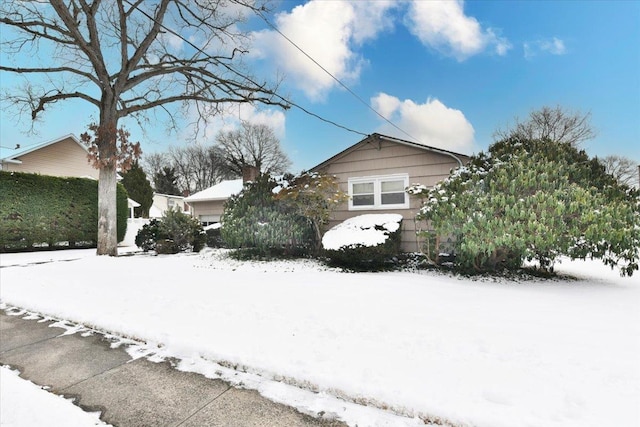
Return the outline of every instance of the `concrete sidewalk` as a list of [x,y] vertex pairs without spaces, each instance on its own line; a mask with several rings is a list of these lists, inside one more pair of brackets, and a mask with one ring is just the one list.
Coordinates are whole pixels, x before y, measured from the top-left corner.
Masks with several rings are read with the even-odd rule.
[[178,371],[167,362],[154,363],[142,358],[134,360],[121,348],[112,349],[109,342],[99,334],[83,337],[78,334],[62,335],[64,329],[49,326],[52,322],[40,322],[6,314],[0,309],[0,364],[8,365],[21,371],[20,376],[42,386],[49,386],[52,392],[69,397],[76,397],[75,403],[86,410],[101,411],[101,420],[116,426],[178,426],[187,427],[222,426],[345,426],[341,422],[310,417],[290,407],[270,401],[255,391],[233,387],[221,380],[212,380],[198,374]]

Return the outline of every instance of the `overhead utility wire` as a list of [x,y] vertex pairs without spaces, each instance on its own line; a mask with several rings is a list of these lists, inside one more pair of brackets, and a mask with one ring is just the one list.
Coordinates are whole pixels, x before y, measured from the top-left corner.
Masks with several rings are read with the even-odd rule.
[[[177,37],[206,57],[213,60],[238,76],[247,80],[253,84],[259,87],[260,85],[247,76],[237,71],[229,65],[221,62],[207,53],[202,49],[175,31],[167,27],[162,23],[157,22],[154,17],[151,16],[143,10],[139,9],[137,5],[133,5],[129,0],[125,0],[128,4],[153,22],[157,23],[162,28],[173,35]],[[350,128],[323,117],[282,96],[273,91],[273,95],[285,102],[297,108],[307,114],[327,123],[347,131],[363,136],[368,136],[370,135]]]
[[262,12],[256,12],[265,22],[270,27],[280,35],[310,60],[327,74],[335,81],[346,90],[360,102],[393,127],[417,142],[421,142],[419,140],[395,124],[372,107],[345,84],[319,63],[286,35],[281,32]]

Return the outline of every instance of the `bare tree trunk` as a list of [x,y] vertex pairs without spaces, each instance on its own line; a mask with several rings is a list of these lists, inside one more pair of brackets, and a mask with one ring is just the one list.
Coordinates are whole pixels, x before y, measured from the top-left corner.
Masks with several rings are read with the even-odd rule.
[[115,166],[104,166],[99,170],[98,195],[98,230],[97,255],[118,256],[117,243],[117,224],[116,187],[117,182],[116,177],[116,170]]
[[97,255],[118,256],[117,241],[117,145],[116,136],[118,119],[115,98],[112,93],[103,92],[103,102],[97,138],[97,144],[100,161],[98,192],[98,218]]

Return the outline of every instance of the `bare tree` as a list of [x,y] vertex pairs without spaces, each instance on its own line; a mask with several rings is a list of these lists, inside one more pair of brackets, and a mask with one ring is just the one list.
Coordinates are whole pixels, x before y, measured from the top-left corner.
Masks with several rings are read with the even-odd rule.
[[224,152],[228,167],[236,174],[242,175],[243,169],[247,166],[255,167],[259,172],[275,174],[286,172],[291,163],[288,157],[281,148],[280,143],[271,127],[263,124],[254,124],[243,121],[239,129],[220,132],[216,138],[217,144]]
[[605,167],[606,171],[617,179],[619,183],[624,184],[630,187],[634,187],[640,184],[639,169],[640,167],[638,163],[629,158],[616,155],[610,155],[599,160]]
[[152,185],[155,189],[155,178],[154,178],[157,174],[162,172],[165,167],[172,167],[165,153],[152,153],[150,154],[146,154],[141,158],[141,162],[144,170]]
[[500,129],[494,132],[494,139],[505,139],[512,136],[519,136],[526,139],[549,139],[556,142],[560,142],[569,143],[574,146],[578,147],[583,142],[594,138],[596,133],[590,122],[591,118],[591,113],[584,114],[578,111],[571,111],[558,106],[554,108],[545,106],[540,109],[532,111],[525,121],[521,121],[516,117],[514,125],[505,129]]
[[131,116],[143,124],[152,108],[168,113],[168,122],[175,124],[176,119],[169,107],[175,103],[194,106],[200,119],[218,113],[225,103],[263,103],[288,107],[283,99],[275,94],[275,87],[256,81],[239,69],[239,58],[246,50],[243,43],[246,38],[237,25],[243,18],[243,12],[258,11],[263,7],[259,0],[161,0],[154,1],[132,0],[51,0],[47,3],[37,0],[5,0],[0,3],[0,30],[3,34],[1,49],[11,60],[0,65],[0,70],[30,76],[31,83],[6,93],[2,99],[16,112],[29,114],[34,121],[48,108],[61,101],[82,100],[95,107],[99,115],[97,137],[94,142],[100,160],[97,254],[117,256],[116,217],[116,139],[119,120]]
[[207,188],[219,182],[224,179],[228,179],[236,175],[227,166],[223,152],[220,148],[212,146],[203,146],[199,144],[192,144],[187,146],[177,147],[171,147],[167,155],[172,166],[177,172],[180,187],[183,191],[196,192]]

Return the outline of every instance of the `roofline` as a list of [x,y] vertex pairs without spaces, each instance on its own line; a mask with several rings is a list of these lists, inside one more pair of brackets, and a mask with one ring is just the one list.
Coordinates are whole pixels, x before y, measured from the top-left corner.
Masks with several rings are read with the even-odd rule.
[[358,142],[348,147],[335,155],[308,170],[313,171],[323,167],[327,164],[340,157],[357,145],[369,139],[375,139],[373,138],[383,139],[392,142],[401,144],[434,152],[452,157],[460,166],[464,166],[460,157],[468,158],[471,156],[454,152],[409,141],[376,133],[372,133]]
[[172,195],[161,193],[155,193],[154,191],[153,195],[156,196],[156,195],[161,196],[176,198],[180,198],[185,199],[185,197],[183,196],[176,195]]
[[88,148],[83,144],[80,141],[74,134],[67,134],[67,135],[57,138],[53,140],[46,141],[42,143],[37,144],[29,148],[4,158],[0,159],[2,162],[9,163],[16,161],[20,162],[19,160],[15,160],[16,157],[20,157],[28,154],[53,144],[60,142],[65,139],[70,138],[86,151],[88,154]]
[[5,158],[0,160],[2,164],[3,163],[18,164],[22,164],[23,162],[19,160],[17,160],[10,158]]
[[451,151],[425,145],[409,141],[374,133],[372,136],[377,136],[378,138],[385,139],[389,141],[420,148],[430,151],[450,156],[451,157],[458,162],[459,166],[462,168],[463,164],[458,156],[471,157],[460,153],[456,153]]
[[183,200],[187,203],[194,202],[195,202],[218,201],[230,199],[231,196],[232,195],[225,197],[205,198],[191,199],[188,197]]

